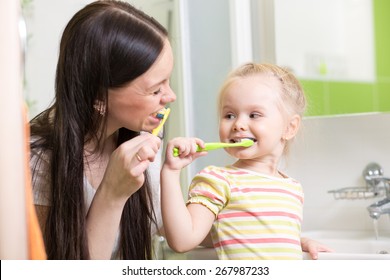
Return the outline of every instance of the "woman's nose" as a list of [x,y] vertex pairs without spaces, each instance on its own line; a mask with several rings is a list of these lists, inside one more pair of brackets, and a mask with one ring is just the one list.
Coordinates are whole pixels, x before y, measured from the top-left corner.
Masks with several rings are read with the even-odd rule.
[[176,99],[176,95],[170,87],[169,86],[167,90],[164,94],[162,100],[165,103],[170,103],[175,101]]

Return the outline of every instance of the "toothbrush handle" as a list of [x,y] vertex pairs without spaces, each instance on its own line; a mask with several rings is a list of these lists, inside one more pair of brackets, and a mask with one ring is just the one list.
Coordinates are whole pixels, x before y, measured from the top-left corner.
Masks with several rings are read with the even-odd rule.
[[[173,149],[173,156],[175,157],[179,156],[179,149],[175,147]],[[197,148],[197,152],[201,151],[200,147],[198,145]]]
[[[205,143],[205,147],[203,148],[199,148],[201,147],[197,146],[197,152],[208,151],[217,149],[225,147],[219,143]],[[173,148],[173,156],[177,157],[178,155],[179,157],[179,151],[177,147]]]

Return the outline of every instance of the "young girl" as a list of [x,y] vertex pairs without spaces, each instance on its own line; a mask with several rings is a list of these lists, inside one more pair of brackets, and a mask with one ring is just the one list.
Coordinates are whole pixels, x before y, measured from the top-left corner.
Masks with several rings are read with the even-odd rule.
[[[327,248],[309,239],[301,238],[301,230],[303,199],[303,192],[300,183],[278,170],[278,166],[281,159],[286,153],[292,140],[297,134],[306,105],[305,97],[299,82],[292,74],[281,68],[273,65],[252,63],[241,66],[229,76],[222,88],[219,98],[219,135],[222,142],[233,143],[252,138],[254,144],[247,148],[229,148],[225,149],[231,156],[237,159],[236,163],[224,167],[208,166],[195,176],[190,186],[187,204],[183,202],[179,180],[180,170],[197,158],[206,155],[206,152],[196,152],[197,145],[204,148],[204,142],[197,138],[174,138],[168,144],[165,162],[161,173],[162,209],[164,227],[168,243],[174,251],[183,252],[193,249],[203,241],[211,230],[211,238],[219,259],[302,259],[302,250],[310,252],[312,258],[317,259],[317,251],[328,251]],[[174,157],[171,151],[175,147],[179,149],[179,157]]]

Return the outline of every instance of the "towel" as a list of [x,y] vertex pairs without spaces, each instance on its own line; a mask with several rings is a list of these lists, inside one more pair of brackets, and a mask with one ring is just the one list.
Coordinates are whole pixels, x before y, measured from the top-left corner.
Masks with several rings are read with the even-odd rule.
[[24,105],[22,110],[23,114],[23,118],[25,121],[25,140],[26,146],[25,161],[26,195],[26,209],[27,213],[26,217],[27,225],[27,229],[28,259],[35,260],[43,260],[47,259],[46,253],[44,245],[42,233],[39,225],[38,220],[33,202],[31,172],[29,163],[30,161],[30,128],[29,123],[27,119],[27,110]]

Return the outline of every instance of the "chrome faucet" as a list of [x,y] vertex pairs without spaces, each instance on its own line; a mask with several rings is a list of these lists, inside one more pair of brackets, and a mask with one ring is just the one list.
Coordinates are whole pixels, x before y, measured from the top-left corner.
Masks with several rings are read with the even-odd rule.
[[376,219],[376,220],[380,218],[381,215],[386,214],[390,214],[390,198],[386,198],[374,203],[367,207],[367,209],[371,218]]
[[370,217],[374,219],[379,219],[381,215],[386,214],[390,214],[390,178],[383,176],[383,171],[379,164],[375,163],[370,163],[363,172],[363,176],[367,184],[367,187],[373,189],[375,193],[378,193],[381,188],[383,188],[385,192],[386,198],[374,203],[367,207]]

